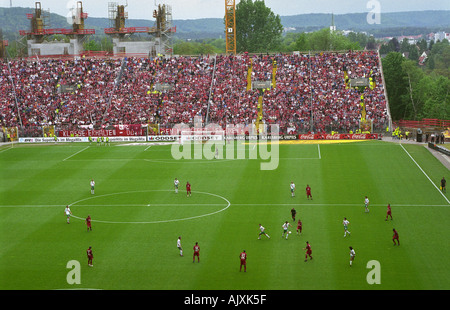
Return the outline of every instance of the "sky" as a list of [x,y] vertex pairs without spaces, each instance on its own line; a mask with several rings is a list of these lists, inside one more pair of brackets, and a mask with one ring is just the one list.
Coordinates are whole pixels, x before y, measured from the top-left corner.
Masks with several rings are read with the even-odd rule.
[[[283,16],[312,13],[332,13],[337,14],[370,12],[374,7],[372,3],[378,2],[382,13],[387,12],[415,11],[432,10],[450,10],[450,0],[340,0],[265,0],[265,4],[276,14]],[[92,17],[108,17],[108,2],[114,2],[124,5],[128,3],[127,11],[129,19],[142,19],[153,20],[152,13],[157,4],[166,4],[172,6],[172,19],[223,18],[225,9],[225,0],[83,0],[83,11],[88,13]],[[43,9],[66,17],[70,9],[78,1],[74,0],[40,0]],[[9,7],[11,2],[14,7],[35,7],[35,0],[0,0],[0,7]],[[235,0],[237,5],[240,0]]]

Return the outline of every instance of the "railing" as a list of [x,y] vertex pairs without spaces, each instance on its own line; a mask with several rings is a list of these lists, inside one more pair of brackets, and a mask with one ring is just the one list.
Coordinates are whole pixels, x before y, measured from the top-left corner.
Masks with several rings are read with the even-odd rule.
[[105,34],[114,34],[118,33],[122,34],[133,33],[141,33],[152,32],[156,32],[156,27],[128,27],[126,28],[121,28],[118,30],[115,28],[105,28],[104,31]]
[[433,127],[446,128],[450,127],[450,120],[429,119],[424,119],[419,121],[405,120],[401,120],[394,123],[394,125],[396,125],[400,127],[417,128],[426,128]]
[[95,30],[93,29],[80,29],[74,32],[72,29],[56,28],[52,29],[39,29],[34,32],[29,30],[19,30],[19,34],[23,36],[26,35],[51,35],[60,34],[64,35],[77,34],[85,35],[90,34],[95,34]]

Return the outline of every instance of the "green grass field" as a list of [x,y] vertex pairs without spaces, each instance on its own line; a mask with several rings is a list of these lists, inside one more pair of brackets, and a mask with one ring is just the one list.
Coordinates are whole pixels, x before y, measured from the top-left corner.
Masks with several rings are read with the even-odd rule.
[[[449,171],[423,146],[397,144],[379,141],[362,142],[331,144],[288,144],[279,146],[280,161],[276,170],[260,170],[260,159],[222,160],[173,160],[170,145],[100,146],[85,144],[33,145],[17,145],[0,148],[0,290],[100,289],[111,290],[413,290],[450,290],[449,234],[450,202],[438,189],[443,176],[450,180]],[[73,260],[80,262],[80,284],[68,284],[67,275],[74,269],[66,265]],[[367,277],[372,270],[366,264],[374,260],[379,261],[380,284],[368,284]],[[293,206],[303,223],[303,234],[298,236],[290,213]],[[248,255],[247,272],[239,272],[239,253],[245,249]],[[283,224],[287,219],[293,225],[288,241],[281,237]],[[196,241],[201,246],[200,263],[192,262],[193,247]],[[304,262],[306,240],[311,244],[314,259]],[[93,268],[87,266],[86,249],[90,246],[94,250]],[[343,217],[350,221],[351,236],[343,237]],[[263,225],[271,238],[258,240],[259,224]],[[401,246],[393,246],[392,228],[399,232]],[[349,267],[349,245],[356,250],[355,262]],[[184,256],[180,257],[176,244],[178,236],[182,237]],[[65,205],[70,205],[73,213],[67,225],[64,211]],[[387,203],[392,205],[393,220],[385,221]],[[304,189],[308,183],[311,187],[314,200],[307,200]],[[370,213],[364,213],[363,199],[367,195],[370,200]],[[291,198],[289,187],[291,180],[297,185],[296,196]],[[93,230],[88,232],[84,219],[91,214]],[[186,197],[185,181],[192,183],[192,197]],[[173,187],[174,177],[180,180],[180,191],[175,195]],[[92,178],[96,181],[95,195],[91,195],[89,183]]]

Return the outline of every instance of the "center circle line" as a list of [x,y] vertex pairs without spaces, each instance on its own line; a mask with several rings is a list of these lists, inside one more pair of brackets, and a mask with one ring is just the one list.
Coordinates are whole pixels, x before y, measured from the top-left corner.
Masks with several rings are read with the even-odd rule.
[[[204,194],[205,195],[214,196],[226,201],[227,205],[226,207],[220,210],[213,212],[205,214],[190,217],[175,219],[155,221],[142,221],[126,222],[112,221],[92,220],[92,222],[114,224],[148,224],[165,223],[181,221],[189,220],[204,217],[213,215],[224,211],[230,207],[231,203],[224,197],[216,194],[205,192],[196,191],[192,191],[192,193]],[[143,190],[139,191],[131,191],[112,193],[89,197],[76,201],[68,205],[70,207],[75,206],[79,203],[87,200],[94,199],[99,197],[103,197],[116,195],[133,193],[154,192],[171,192],[174,190]],[[75,215],[71,216],[77,219],[83,220],[85,219]],[[219,205],[217,204],[201,204],[204,205]],[[148,206],[143,204],[139,206]],[[195,203],[190,205],[196,205]],[[78,206],[84,206],[83,204]],[[157,203],[153,205],[158,205]],[[175,203],[171,205],[176,205]],[[182,205],[181,203],[177,205]],[[121,206],[120,204],[116,206]]]

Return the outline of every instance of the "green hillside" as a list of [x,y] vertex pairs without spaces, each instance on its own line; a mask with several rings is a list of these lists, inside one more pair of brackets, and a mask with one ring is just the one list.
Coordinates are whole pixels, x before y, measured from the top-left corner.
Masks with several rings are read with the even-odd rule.
[[[431,11],[411,12],[381,13],[381,24],[368,24],[366,19],[367,13],[359,13],[334,15],[335,24],[339,30],[367,31],[380,36],[387,35],[407,34],[415,34],[414,29],[420,33],[424,31],[440,31],[450,29],[450,11]],[[191,19],[187,20],[173,19],[173,25],[177,27],[177,36],[184,37],[188,35],[193,38],[199,37],[206,38],[213,38],[223,36],[224,22],[222,18],[206,18],[202,19]],[[30,23],[26,16],[27,13],[33,13],[34,8],[0,8],[0,26],[6,38],[10,39],[18,37],[18,31],[30,28]],[[284,27],[295,28],[295,32],[308,31],[314,31],[329,26],[331,22],[331,14],[302,14],[290,16],[281,16],[281,21]],[[103,29],[111,26],[108,18],[101,18],[89,17],[85,22],[85,28],[96,29],[96,34],[103,34]],[[65,17],[54,13],[49,13],[49,28],[70,28]],[[126,26],[131,27],[154,26],[154,19],[129,19]]]

